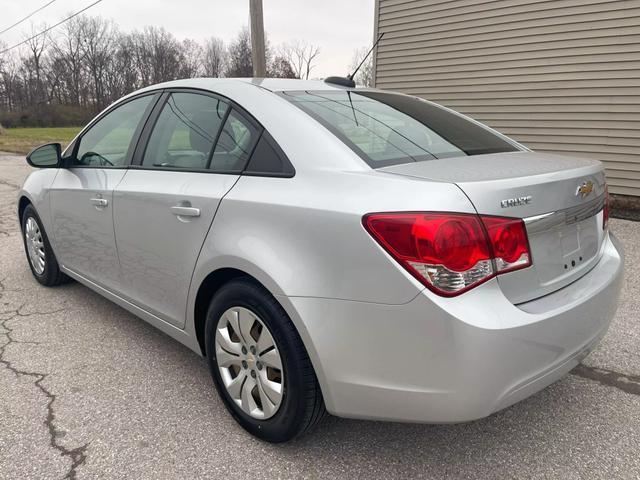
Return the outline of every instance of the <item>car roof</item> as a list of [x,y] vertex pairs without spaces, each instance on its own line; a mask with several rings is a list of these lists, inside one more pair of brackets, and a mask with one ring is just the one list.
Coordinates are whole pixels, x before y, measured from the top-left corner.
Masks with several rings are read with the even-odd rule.
[[247,83],[261,87],[271,91],[289,91],[312,90],[316,91],[323,90],[345,90],[346,88],[338,85],[330,84],[320,80],[283,79],[279,78],[239,78],[235,80]]
[[202,77],[177,80],[154,85],[145,88],[137,92],[166,88],[193,88],[217,91],[221,88],[227,89],[236,86],[241,88],[247,85],[252,85],[272,92],[295,91],[311,90],[318,91],[342,91],[350,89],[342,86],[326,83],[320,80],[285,79],[275,78],[206,78]]

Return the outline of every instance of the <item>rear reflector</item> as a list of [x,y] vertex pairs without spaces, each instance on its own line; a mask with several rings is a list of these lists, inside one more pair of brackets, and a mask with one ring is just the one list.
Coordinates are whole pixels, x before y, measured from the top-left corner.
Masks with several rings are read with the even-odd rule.
[[498,274],[531,266],[530,251],[525,226],[521,219],[454,213],[411,213],[391,213],[369,214],[363,217],[363,226],[383,248],[410,273],[434,292],[444,296],[455,296],[488,280]]

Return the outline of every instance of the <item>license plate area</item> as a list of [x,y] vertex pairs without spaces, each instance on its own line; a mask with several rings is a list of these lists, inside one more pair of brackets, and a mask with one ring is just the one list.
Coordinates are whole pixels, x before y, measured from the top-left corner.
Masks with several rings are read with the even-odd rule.
[[580,249],[579,231],[576,223],[571,225],[567,225],[560,227],[559,236],[563,258],[567,258],[576,255]]
[[588,262],[596,256],[599,250],[600,242],[600,236],[598,231],[599,225],[597,215],[578,222],[562,226],[558,232],[561,256],[562,269],[558,268],[556,276],[560,276],[573,270]]
[[605,233],[602,228],[602,210],[604,203],[604,195],[580,206],[524,219],[527,231],[532,258],[532,267],[508,273],[498,277],[498,281],[506,296],[516,304],[548,294],[573,282],[589,271],[597,263]]
[[525,220],[539,285],[543,287],[577,274],[583,268],[597,256],[603,238],[602,225],[602,209],[604,205],[604,194],[589,202],[579,206],[531,218]]

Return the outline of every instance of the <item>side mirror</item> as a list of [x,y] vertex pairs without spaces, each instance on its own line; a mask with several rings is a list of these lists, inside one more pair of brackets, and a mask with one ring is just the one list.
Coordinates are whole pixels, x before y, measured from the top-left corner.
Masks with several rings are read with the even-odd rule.
[[37,168],[55,168],[61,165],[61,143],[50,143],[38,147],[33,150],[27,155],[26,159],[29,164],[30,165]]

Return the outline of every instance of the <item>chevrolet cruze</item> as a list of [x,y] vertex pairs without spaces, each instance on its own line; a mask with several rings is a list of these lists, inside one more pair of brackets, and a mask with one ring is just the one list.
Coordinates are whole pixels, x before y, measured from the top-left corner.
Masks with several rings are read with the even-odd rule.
[[206,357],[216,387],[229,412],[249,432],[271,442],[286,441],[311,429],[327,412],[342,417],[415,422],[463,422],[481,418],[517,402],[557,380],[580,362],[602,338],[616,309],[623,268],[621,247],[608,229],[608,193],[600,161],[536,153],[480,123],[428,101],[396,93],[299,80],[195,79],[155,85],[122,98],[95,118],[62,152],[59,143],[34,149],[26,159],[35,168],[19,194],[19,212],[28,262],[37,282],[50,287],[74,278]]

